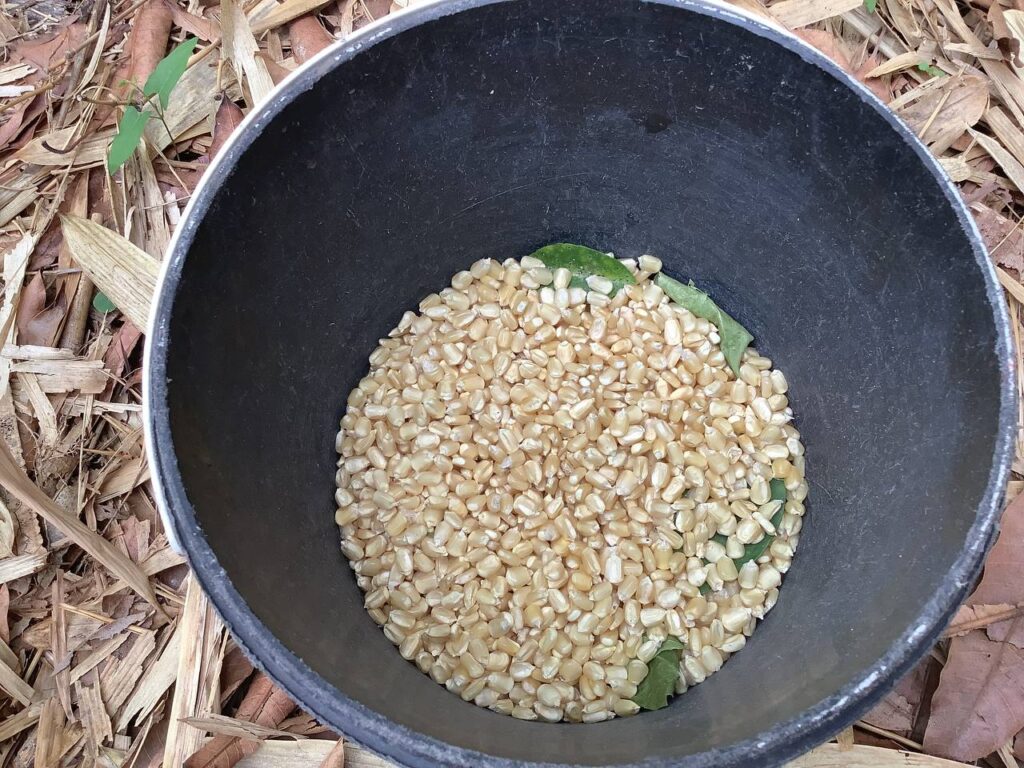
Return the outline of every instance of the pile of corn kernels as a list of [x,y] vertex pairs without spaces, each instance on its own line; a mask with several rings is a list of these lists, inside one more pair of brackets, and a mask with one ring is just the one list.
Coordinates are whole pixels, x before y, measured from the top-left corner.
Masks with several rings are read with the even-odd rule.
[[[659,260],[646,256],[624,261],[638,281],[610,298],[611,282],[591,276],[588,290],[571,287],[568,270],[549,270],[537,259],[482,260],[452,278],[451,287],[426,297],[369,356],[370,372],[350,394],[338,437],[337,512],[343,547],[365,596],[365,608],[406,659],[463,699],[524,720],[595,722],[638,712],[632,699],[662,641],[671,634],[684,643],[677,694],[704,680],[745,645],[758,620],[774,605],[798,540],[807,492],[802,445],[788,404],[786,377],[750,348],[736,377],[725,363],[716,327],[670,301],[649,278],[662,267]],[[734,561],[765,536],[772,537],[764,555],[737,568]],[[773,477],[785,481],[787,501],[772,500],[768,483]],[[784,505],[778,529],[771,523]]]

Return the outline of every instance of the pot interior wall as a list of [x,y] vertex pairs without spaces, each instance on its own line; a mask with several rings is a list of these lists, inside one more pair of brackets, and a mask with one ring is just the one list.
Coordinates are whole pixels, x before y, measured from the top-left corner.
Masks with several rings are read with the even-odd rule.
[[[520,0],[442,18],[368,48],[299,97],[262,130],[213,199],[194,235],[171,316],[167,369],[171,432],[185,489],[225,575],[274,635],[340,692],[417,733],[505,758],[598,765],[688,754],[748,739],[833,694],[879,658],[915,620],[961,550],[986,484],[997,429],[998,385],[995,330],[969,241],[941,189],[914,151],[861,96],[789,50],[730,24],[688,10],[636,2]],[[812,485],[809,519],[777,606],[749,644],[714,677],[659,712],[584,728],[520,722],[463,703],[402,659],[364,612],[333,523],[334,436],[348,390],[365,374],[367,355],[406,310],[477,258],[517,256],[559,239],[580,242],[626,256],[654,253],[675,277],[693,278],[745,324],[788,376]]]

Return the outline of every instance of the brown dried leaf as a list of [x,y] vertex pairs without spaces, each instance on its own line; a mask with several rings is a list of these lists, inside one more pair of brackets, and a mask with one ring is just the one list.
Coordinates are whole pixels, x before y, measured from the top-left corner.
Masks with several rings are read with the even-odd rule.
[[993,36],[1004,59],[1012,65],[1019,65],[1020,43],[1010,32],[1005,19],[1003,10],[999,2],[993,2],[989,8],[987,18],[992,27]]
[[36,273],[23,290],[17,314],[18,340],[22,344],[49,347],[54,345],[67,311],[67,302],[62,293],[58,293],[57,300],[47,308],[47,292],[41,273]]
[[15,46],[16,55],[22,61],[34,64],[40,71],[45,71],[61,62],[69,52],[79,45],[85,34],[85,24],[81,23],[62,24],[57,30],[34,39],[24,39]]
[[933,87],[930,81],[917,89],[921,95],[896,111],[901,117],[937,154],[944,151],[968,129],[975,125],[984,113],[989,100],[989,83],[985,78],[975,75],[965,75],[960,77],[944,77]]
[[174,24],[180,27],[187,32],[205,41],[212,41],[219,34],[215,23],[209,19],[188,12],[170,0],[163,0],[172,17]]
[[880,703],[862,718],[866,722],[877,727],[906,736],[912,731],[925,693],[927,676],[931,658],[927,657],[908,674],[902,678]]
[[288,68],[274,60],[267,52],[262,51],[257,53],[257,57],[261,59],[266,66],[269,74],[274,84],[278,85],[292,72]]
[[221,695],[221,705],[225,703],[253,673],[254,669],[253,665],[238,646],[234,645],[226,654],[222,665],[220,681]]
[[[276,688],[267,676],[260,672],[250,686],[235,715],[236,719],[249,721],[265,726],[276,727],[294,710],[295,704],[284,692]],[[251,754],[259,745],[259,741],[243,740],[237,737],[216,736],[185,762],[186,768],[231,768],[247,754]]]
[[49,523],[57,528],[154,606],[158,614],[166,619],[164,612],[148,579],[142,571],[115,547],[89,528],[74,515],[59,507],[35,485],[18,465],[6,444],[0,442],[0,482],[8,491]]
[[[113,377],[120,378],[126,370],[128,365],[128,359],[132,354],[142,337],[142,331],[132,322],[128,319],[116,332],[103,358],[105,369],[110,372]],[[109,398],[116,382],[112,379],[109,383],[107,389],[104,393],[105,398]]]
[[135,16],[129,44],[130,74],[127,79],[141,87],[166,53],[172,22],[172,13],[163,0],[149,0],[138,12]]
[[[932,702],[932,708],[923,743],[929,753],[966,761],[976,760],[993,752],[1024,727],[1024,651],[1011,644],[991,641],[980,629],[951,641],[949,655]],[[1013,623],[1024,622],[1018,617]]]
[[339,30],[343,38],[351,35],[354,30],[354,11],[358,0],[342,0],[340,8],[340,25]]
[[975,202],[969,206],[990,254],[997,264],[1015,271],[1019,274],[1024,274],[1024,229],[1020,224],[993,210],[981,202]]
[[[948,659],[932,702],[932,710],[924,740],[927,751],[961,760],[975,760],[997,750],[1024,727],[1024,649],[1024,616],[992,624],[986,631],[975,630],[951,641]],[[1020,577],[1020,565],[1024,560],[1024,496],[1018,496],[1003,512],[1000,534],[988,557],[981,581],[967,602],[967,606],[1024,605],[1024,582]]]
[[[222,93],[215,117],[212,139],[209,150],[210,158],[216,157],[230,135],[238,126],[244,118],[242,110],[228,97],[226,93]],[[271,76],[273,80],[273,72]]]
[[258,673],[251,685],[239,707],[235,717],[239,719],[248,720],[264,725],[277,726],[295,709],[295,704],[284,692],[277,688],[269,678],[262,673]]
[[334,42],[333,37],[327,32],[313,13],[299,18],[290,23],[289,30],[292,54],[297,62],[301,64],[307,61]]
[[962,636],[976,629],[982,629],[999,622],[1004,622],[1024,613],[1024,607],[1008,604],[1002,604],[990,605],[980,604],[975,606],[965,605],[960,607],[953,620],[944,633],[946,637]]
[[[1021,577],[1021,565],[1024,561],[1024,496],[1020,496],[1007,507],[1002,515],[1000,533],[987,558],[982,578],[976,590],[967,600],[968,606],[1002,604],[1024,605],[1024,581]],[[994,624],[987,628],[989,638],[1009,641],[1020,647],[1024,647],[1024,620],[1018,618]]]

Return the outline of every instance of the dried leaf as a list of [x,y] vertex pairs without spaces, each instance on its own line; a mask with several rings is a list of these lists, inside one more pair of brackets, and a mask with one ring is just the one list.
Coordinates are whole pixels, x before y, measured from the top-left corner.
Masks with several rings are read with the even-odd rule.
[[276,728],[222,715],[212,714],[203,717],[186,718],[183,722],[193,727],[211,734],[238,738],[245,740],[259,740],[278,737],[297,739],[305,739],[305,736]]
[[120,310],[139,328],[145,328],[148,320],[150,305],[155,292],[159,268],[156,260],[116,233],[94,222],[70,215],[62,215],[61,220],[65,238],[72,255],[104,293],[111,297]]
[[[952,639],[948,658],[932,701],[932,709],[924,741],[927,751],[961,760],[975,760],[997,750],[1024,727],[1024,649],[1024,616],[1017,617],[990,625],[985,631],[979,629]],[[970,606],[1009,604],[1024,604],[1024,581],[1020,577],[1020,565],[1024,560],[1024,496],[1018,496],[1003,512],[1000,534],[988,557],[980,583],[966,603]]]
[[225,655],[222,667],[220,683],[221,691],[221,705],[225,703],[253,673],[254,669],[253,665],[237,645],[233,645],[231,649]]
[[30,704],[35,694],[33,687],[22,678],[15,670],[8,666],[5,661],[0,660],[0,688],[4,691],[12,698],[27,706]]
[[215,115],[213,135],[209,150],[210,158],[216,157],[232,132],[239,126],[244,117],[243,111],[223,93]]
[[1024,274],[1024,227],[1019,223],[1011,220],[980,202],[970,204],[971,212],[992,258],[1001,266],[1014,270],[1019,274]]
[[[1024,651],[1009,643],[993,642],[980,630],[975,630],[965,636],[952,638],[948,658],[932,701],[932,708],[923,744],[929,753],[966,761],[975,760],[993,752],[1024,727]],[[1024,621],[1017,617],[1015,624]]]
[[984,78],[974,75],[965,75],[961,77],[937,78],[914,90],[921,95],[896,111],[901,117],[936,153],[944,152],[966,131],[977,123],[986,110],[989,97],[989,84]]
[[912,732],[924,696],[929,666],[932,662],[931,657],[927,657],[908,674],[899,680],[892,690],[887,693],[883,700],[864,716],[862,720],[877,727],[906,736]]
[[67,303],[62,294],[58,294],[57,301],[47,309],[47,294],[45,284],[41,273],[36,273],[23,290],[17,317],[18,337],[21,344],[49,347],[54,344],[67,310]]
[[1024,166],[996,139],[975,131],[971,130],[970,134],[997,162],[1018,190],[1024,190]]
[[[1024,66],[1024,62],[1020,56],[1020,51],[1021,41],[1024,40],[1024,12],[1019,9],[1006,10],[1003,14],[1004,22],[1009,37],[1008,46],[1011,53],[1016,53],[1016,57],[1010,56],[1008,61],[1019,69]],[[1000,51],[1003,52],[1004,46],[1000,45]],[[996,1],[993,6],[999,5]]]
[[1021,565],[1024,561],[1024,497],[1019,497],[1007,506],[1002,515],[1000,533],[986,560],[983,574],[977,588],[967,600],[968,606],[1003,604],[1024,605],[1024,581],[1021,577]]
[[987,16],[989,22],[992,26],[993,36],[1004,59],[1009,63],[1015,65],[1019,65],[1020,47],[1020,42],[1011,34],[1004,17],[1004,12],[999,2],[993,2],[989,8]]
[[289,31],[292,53],[296,61],[301,64],[307,61],[326,48],[334,42],[333,38],[324,28],[314,14],[310,14],[290,22]]
[[945,631],[944,636],[952,637],[965,635],[973,630],[987,628],[993,624],[1010,620],[1024,613],[1024,607],[1010,604],[1000,604],[992,605],[980,604],[978,605],[965,605],[960,607],[952,621]]
[[149,78],[165,55],[172,23],[172,16],[165,3],[160,0],[150,0],[144,4],[135,17],[134,25],[130,34],[129,52],[130,60],[130,74],[125,79],[132,81],[134,85],[140,86]]
[[[253,681],[236,714],[236,719],[250,721],[260,725],[273,727],[279,725],[295,708],[294,702],[282,691],[276,688],[270,679],[260,672]],[[231,768],[244,756],[254,751],[259,743],[246,739],[240,739],[234,736],[217,736],[209,741],[201,750],[187,760],[185,764],[186,768]]]
[[90,685],[75,684],[79,715],[86,732],[93,754],[97,754],[100,746],[113,738],[112,725],[99,689],[99,685]]
[[[121,377],[128,368],[128,360],[137,346],[143,334],[136,325],[130,321],[126,321],[116,332],[103,358],[103,364],[106,370],[114,377]],[[112,379],[106,394],[109,398],[114,383]]]
[[50,524],[56,527],[110,571],[120,578],[155,608],[160,616],[166,617],[147,578],[137,566],[111,544],[89,528],[76,517],[58,506],[35,485],[18,465],[6,444],[0,443],[0,482],[6,489]]

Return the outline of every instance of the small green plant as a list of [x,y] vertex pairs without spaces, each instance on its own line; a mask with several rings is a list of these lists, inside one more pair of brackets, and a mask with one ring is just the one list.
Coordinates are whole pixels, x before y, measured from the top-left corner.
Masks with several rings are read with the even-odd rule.
[[877,6],[877,0],[864,0],[864,6],[868,13],[875,13]]
[[138,146],[149,120],[154,117],[162,121],[172,91],[186,70],[188,61],[199,41],[194,36],[182,42],[160,61],[141,89],[134,85],[138,103],[126,103],[124,113],[118,125],[118,131],[109,149],[107,165],[108,172],[112,175],[129,159]]
[[920,63],[917,67],[919,70],[934,77],[938,77],[945,76],[945,72],[937,67],[929,63]]
[[93,299],[92,304],[93,308],[99,312],[105,314],[113,311],[117,308],[110,299],[101,291],[97,291]]

